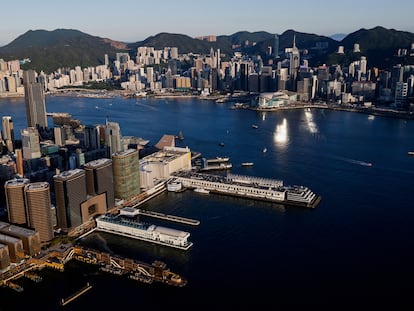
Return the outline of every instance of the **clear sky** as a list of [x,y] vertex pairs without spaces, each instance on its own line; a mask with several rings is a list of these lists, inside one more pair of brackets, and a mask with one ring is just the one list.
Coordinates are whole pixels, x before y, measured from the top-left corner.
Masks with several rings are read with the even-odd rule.
[[191,0],[178,0],[174,1],[152,0],[143,1],[137,0],[110,1],[68,0],[64,1],[54,0],[21,0],[17,1],[5,1],[0,4],[0,46],[6,45],[19,36],[29,30],[53,30],[59,28],[76,29],[89,34],[119,41],[130,42],[141,41],[152,35],[164,32],[185,34],[193,37],[203,35],[229,35],[239,31],[264,31],[281,34],[290,28],[300,32],[313,33],[327,36],[338,33],[350,33],[362,28],[372,28],[378,25],[399,30],[414,32],[414,1],[410,0],[349,0],[345,1],[307,0],[288,0],[284,1],[266,0],[207,0],[203,1]]

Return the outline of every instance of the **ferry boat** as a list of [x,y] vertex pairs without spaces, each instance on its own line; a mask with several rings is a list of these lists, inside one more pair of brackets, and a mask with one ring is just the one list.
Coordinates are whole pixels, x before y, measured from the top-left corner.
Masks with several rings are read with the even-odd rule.
[[194,243],[187,241],[191,233],[174,229],[136,221],[132,218],[125,217],[119,214],[115,215],[109,214],[105,214],[96,218],[97,230],[120,235],[145,241],[176,248],[183,250],[188,250]]
[[255,164],[252,162],[242,162],[242,164],[240,165],[245,166],[252,166]]

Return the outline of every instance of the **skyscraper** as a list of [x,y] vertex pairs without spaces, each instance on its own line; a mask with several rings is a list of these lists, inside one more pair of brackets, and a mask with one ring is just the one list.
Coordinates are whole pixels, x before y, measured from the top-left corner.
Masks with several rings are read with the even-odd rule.
[[25,159],[29,159],[40,158],[41,156],[39,135],[37,129],[33,127],[27,127],[29,128],[22,129],[21,132],[22,143],[23,153],[23,158]]
[[104,193],[106,193],[106,201],[107,209],[111,209],[115,206],[114,189],[113,175],[112,160],[104,158],[89,162],[84,165],[86,175],[87,193],[92,196]]
[[31,70],[24,71],[23,79],[25,92],[26,116],[27,116],[27,126],[30,127],[37,127],[35,126],[47,127],[47,120],[45,103],[45,99],[42,84],[37,82],[36,78],[35,71]]
[[33,228],[39,232],[40,240],[42,242],[46,242],[52,240],[54,236],[53,228],[52,215],[49,182],[37,182],[35,183],[31,183],[25,186],[25,196],[27,213],[28,225],[29,227]]
[[78,226],[82,223],[81,206],[80,208],[81,203],[85,201],[87,197],[85,171],[81,169],[75,169],[73,170],[65,171],[53,177],[54,181],[56,201],[57,217],[57,223],[59,228],[66,232]]
[[3,116],[2,119],[2,124],[3,138],[9,151],[12,152],[14,151],[14,135],[13,122],[11,117],[9,116]]
[[121,137],[121,133],[120,128],[118,123],[106,121],[105,130],[105,143],[109,148],[109,155],[111,155],[114,153],[122,151]]
[[274,47],[274,57],[275,59],[278,58],[279,50],[279,38],[277,34],[275,34]]
[[293,41],[293,45],[292,50],[290,55],[289,70],[289,71],[291,86],[290,85],[291,90],[295,90],[296,86],[297,74],[300,63],[300,54],[299,50],[296,46],[296,35],[294,35]]
[[129,149],[122,152],[116,153],[112,155],[114,184],[115,197],[121,199],[129,199],[139,194],[140,192],[139,167],[139,163],[138,150],[133,149]]
[[13,179],[6,182],[4,188],[5,188],[6,200],[7,207],[8,211],[8,218],[9,222],[16,224],[22,225],[26,225],[27,222],[25,196],[24,187],[31,182],[29,179]]

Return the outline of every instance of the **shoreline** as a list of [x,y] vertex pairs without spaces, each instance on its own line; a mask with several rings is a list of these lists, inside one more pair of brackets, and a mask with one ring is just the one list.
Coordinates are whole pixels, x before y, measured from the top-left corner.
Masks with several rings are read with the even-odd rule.
[[[121,97],[125,99],[144,99],[148,98],[165,99],[188,99],[211,100],[220,103],[235,103],[229,109],[247,109],[260,112],[274,112],[288,110],[312,108],[361,113],[377,116],[388,117],[410,120],[414,120],[414,112],[397,110],[389,108],[366,108],[342,106],[335,104],[317,103],[297,102],[288,106],[269,108],[260,108],[252,107],[247,103],[240,103],[236,101],[245,101],[252,97],[247,94],[242,93],[233,95],[199,95],[191,94],[169,93],[141,95],[135,95],[136,93],[123,90],[114,90],[84,89],[66,89],[57,91],[45,93],[45,96],[70,97],[77,98],[111,99],[109,98]],[[17,99],[24,98],[24,94],[6,94],[4,93],[0,95],[0,100],[5,99]]]

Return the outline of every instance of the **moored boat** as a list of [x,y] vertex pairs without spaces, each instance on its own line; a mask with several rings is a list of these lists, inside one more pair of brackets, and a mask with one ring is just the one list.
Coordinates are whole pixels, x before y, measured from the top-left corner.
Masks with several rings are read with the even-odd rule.
[[196,188],[195,187],[194,192],[205,194],[209,194],[209,190],[207,190],[203,188]]

